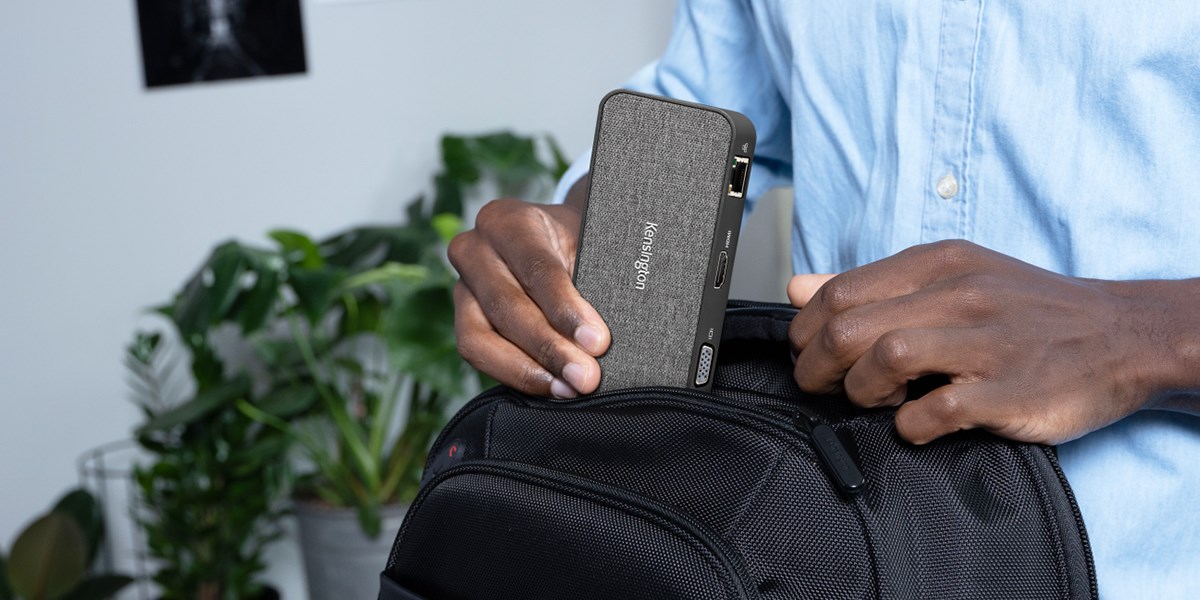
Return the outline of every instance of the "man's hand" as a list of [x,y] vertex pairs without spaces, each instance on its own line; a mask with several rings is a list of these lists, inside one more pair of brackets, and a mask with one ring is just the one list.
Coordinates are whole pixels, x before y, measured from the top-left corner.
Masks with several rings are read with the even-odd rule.
[[[476,227],[453,238],[447,255],[461,277],[455,289],[455,322],[459,353],[472,365],[510,387],[538,395],[568,398],[595,390],[601,375],[596,358],[606,351],[610,339],[608,330],[598,313],[577,292],[571,279],[581,218],[580,204],[569,199],[565,205],[540,205],[514,200],[497,200],[485,205],[476,218]],[[577,183],[575,193],[583,190]]]
[[[1200,356],[1200,323],[1195,300],[1195,282],[1106,282],[1058,275],[964,241],[949,241],[910,248],[892,257],[839,275],[796,276],[788,287],[792,303],[804,308],[791,324],[791,340],[798,353],[794,376],[803,391],[827,394],[844,390],[852,402],[863,407],[899,406],[895,423],[902,438],[921,444],[960,429],[982,428],[1014,440],[1058,444],[1112,423],[1173,390],[1198,387],[1196,365]],[[904,404],[908,381],[930,374],[946,374],[951,383]]]

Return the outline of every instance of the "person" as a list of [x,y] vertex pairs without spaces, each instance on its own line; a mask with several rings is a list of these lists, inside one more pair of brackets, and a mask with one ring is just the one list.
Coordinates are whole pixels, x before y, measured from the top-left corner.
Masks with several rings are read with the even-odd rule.
[[[810,393],[843,392],[862,407],[899,406],[894,422],[902,438],[920,445],[957,430],[979,428],[1019,441],[1059,445],[1060,460],[1081,505],[1097,568],[1102,597],[1185,597],[1200,586],[1200,337],[1200,9],[1190,0],[1155,3],[1032,3],[1007,0],[946,0],[937,3],[681,0],[669,44],[661,58],[637,74],[626,88],[737,110],[752,118],[759,135],[748,197],[781,185],[794,186],[793,277],[787,295],[801,310],[791,326],[798,385]],[[474,229],[454,238],[448,255],[462,277],[454,292],[459,350],[474,366],[518,390],[566,399],[595,390],[600,376],[597,360],[610,342],[605,323],[570,284],[589,159],[584,155],[560,183],[561,204],[542,206],[504,198],[482,207]],[[903,402],[908,381],[927,374],[944,374],[950,382],[914,401]]]

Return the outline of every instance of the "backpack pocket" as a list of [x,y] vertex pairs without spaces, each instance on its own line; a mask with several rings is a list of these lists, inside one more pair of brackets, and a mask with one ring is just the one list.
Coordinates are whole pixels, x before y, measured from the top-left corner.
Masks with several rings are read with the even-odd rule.
[[695,599],[746,599],[758,597],[746,589],[746,575],[739,556],[720,539],[693,520],[663,505],[618,488],[533,466],[480,459],[448,469],[429,482],[414,503],[401,530],[386,572],[383,600],[419,599],[434,600],[502,598],[596,600],[618,598]]

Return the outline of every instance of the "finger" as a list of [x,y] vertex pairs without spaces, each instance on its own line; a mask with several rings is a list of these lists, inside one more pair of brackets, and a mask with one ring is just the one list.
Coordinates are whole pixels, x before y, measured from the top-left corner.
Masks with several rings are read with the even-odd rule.
[[986,370],[987,350],[995,345],[994,336],[979,328],[956,328],[895,329],[882,334],[847,372],[844,381],[845,392],[851,401],[862,407],[898,406],[905,398],[909,381],[931,374],[949,375],[953,383],[976,380]]
[[797,339],[805,334],[796,330],[803,325],[797,323],[811,307],[801,311],[793,321],[791,332],[793,346],[798,352],[795,368],[795,377],[800,389],[812,393],[834,393],[841,389],[841,383],[851,367],[887,332],[899,329],[961,327],[971,325],[977,317],[977,305],[956,303],[957,287],[951,282],[907,295],[884,300],[838,313],[827,319],[805,343]]
[[820,288],[828,281],[836,276],[836,274],[803,274],[792,277],[787,286],[787,294],[791,304],[799,308],[805,307]]
[[473,264],[480,271],[470,278],[464,277],[460,281],[477,301],[491,326],[498,334],[511,342],[555,376],[565,380],[579,393],[590,393],[598,387],[600,376],[599,364],[594,358],[551,326],[543,312],[528,296],[493,249],[488,244],[479,244],[473,254]]
[[963,240],[948,240],[912,247],[886,258],[843,273],[831,279],[819,288],[793,322],[792,337],[798,347],[805,347],[832,316],[865,305],[914,293],[940,281],[956,278],[970,271],[985,254],[996,254]]
[[[566,207],[533,207],[520,201],[497,201],[487,205],[488,212],[482,212],[479,232],[486,238],[529,297],[536,303],[552,326],[593,356],[603,355],[610,343],[610,333],[600,314],[579,294],[571,279],[578,232],[578,212]],[[548,217],[548,211],[554,211],[555,219]]]
[[902,438],[914,444],[925,444],[950,433],[984,426],[991,420],[988,414],[995,406],[988,401],[995,390],[990,383],[962,383],[947,385],[934,390],[920,398],[901,405],[895,416],[895,424],[897,431]]
[[530,394],[568,398],[576,395],[571,387],[553,375],[519,348],[498,334],[492,327],[477,300],[461,282],[454,288],[455,310],[455,326],[458,352],[475,368],[491,376],[504,385]]

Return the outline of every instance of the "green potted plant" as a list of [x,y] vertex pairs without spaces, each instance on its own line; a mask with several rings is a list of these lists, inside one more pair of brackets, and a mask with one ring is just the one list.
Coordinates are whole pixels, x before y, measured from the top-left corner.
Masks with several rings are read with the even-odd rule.
[[128,576],[113,574],[91,574],[104,536],[104,520],[100,505],[90,493],[80,488],[66,493],[51,510],[36,518],[17,535],[8,558],[0,552],[0,600],[103,600],[112,597],[133,580]]
[[[281,534],[278,524],[286,497],[286,472],[278,457],[290,443],[286,436],[245,416],[235,405],[236,399],[252,397],[250,379],[243,373],[227,375],[225,362],[213,350],[209,334],[193,332],[184,344],[189,349],[196,390],[193,395],[178,392],[179,365],[185,361],[184,354],[165,342],[161,333],[139,334],[128,349],[127,358],[136,399],[146,418],[136,432],[137,441],[150,455],[149,463],[134,467],[134,478],[138,494],[135,515],[144,532],[148,554],[156,560],[157,570],[153,577],[164,599],[219,600],[278,598],[278,593],[259,580],[264,567],[264,547]],[[168,311],[176,322],[188,313],[177,305]]]
[[[441,264],[434,221],[414,215],[403,227],[355,229],[318,244],[295,232],[273,232],[273,237],[315,248],[306,269],[324,271],[331,290],[329,301],[302,303],[299,299],[312,291],[292,289],[277,306],[276,318],[287,323],[254,341],[258,356],[272,374],[270,395],[293,399],[287,413],[243,400],[237,404],[246,415],[285,434],[297,444],[302,461],[294,495],[311,595],[315,597],[359,597],[375,580],[388,535],[393,534],[403,516],[403,506],[413,497],[426,451],[434,433],[441,427],[448,402],[462,396],[470,372],[455,351],[450,293],[454,278]],[[450,230],[455,226],[451,219],[438,219]],[[421,244],[405,248],[414,239],[422,239]]]
[[[163,309],[193,353],[197,381],[205,373],[227,371],[202,364],[217,360],[208,340],[215,329],[236,329],[236,338],[254,350],[241,371],[259,374],[254,383],[244,375],[227,380],[221,395],[205,404],[239,412],[229,422],[256,424],[244,448],[257,458],[283,439],[296,444],[301,457],[294,491],[312,597],[366,597],[375,591],[377,574],[406,505],[415,495],[428,446],[445,419],[448,404],[464,397],[472,372],[457,354],[454,335],[452,294],[455,278],[444,257],[446,243],[461,229],[465,200],[474,186],[489,179],[505,194],[539,184],[544,192],[567,165],[551,142],[552,164],[538,160],[534,139],[502,133],[475,137],[445,136],[442,141],[443,170],[435,176],[433,197],[413,199],[402,225],[358,227],[318,242],[297,231],[272,231],[273,248],[259,248],[231,241],[219,246],[171,304]],[[269,499],[253,507],[268,524],[277,516]],[[276,446],[273,463],[281,469],[289,466]]]

